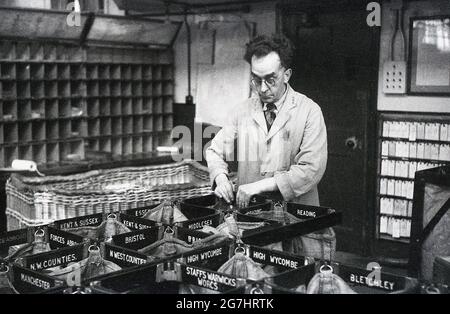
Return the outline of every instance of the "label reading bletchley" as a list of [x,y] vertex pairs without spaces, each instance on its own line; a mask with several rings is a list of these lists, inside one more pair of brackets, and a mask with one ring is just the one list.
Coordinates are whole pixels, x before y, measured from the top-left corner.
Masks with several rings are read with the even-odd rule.
[[77,245],[77,244],[81,244],[83,241],[83,237],[61,230],[50,227],[48,227],[49,241],[49,243],[52,249],[56,248],[60,248]]
[[55,280],[46,276],[24,268],[23,267],[13,266],[14,281],[14,285],[16,289],[22,293],[28,293],[43,290],[47,290],[55,286]]
[[228,256],[228,251],[229,249],[227,245],[206,250],[192,254],[184,254],[185,262],[188,264],[198,264],[208,260],[224,257],[222,256]]
[[67,229],[83,227],[90,226],[97,226],[101,224],[103,220],[103,214],[99,213],[101,214],[96,214],[79,217],[67,219],[63,220],[55,221],[55,226],[60,229],[64,230]]
[[183,282],[192,284],[212,290],[217,291],[224,292],[233,288],[237,287],[237,279],[233,277],[211,271],[206,270],[184,265],[181,265],[182,277]]
[[78,245],[47,252],[28,256],[24,258],[25,262],[25,267],[37,271],[49,268],[58,266],[65,265],[72,262],[77,262],[83,259],[83,245]]
[[105,255],[107,260],[114,262],[122,267],[126,267],[145,264],[147,261],[147,256],[143,254],[137,253],[137,252],[114,246],[105,243]]
[[7,247],[20,244],[27,243],[28,231],[27,229],[19,229],[21,230],[16,230],[0,234],[0,248]]
[[141,230],[150,228],[156,225],[156,222],[151,220],[146,219],[128,215],[124,214],[120,214],[120,217],[123,224],[127,227],[132,230]]
[[289,268],[296,269],[305,265],[305,260],[301,257],[295,258],[297,257],[287,256],[282,253],[278,253],[260,248],[250,247],[250,257],[256,262]]
[[375,271],[360,270],[342,265],[339,270],[339,275],[347,282],[372,288],[380,289],[388,291],[392,291],[402,289],[401,287],[404,286],[404,281],[402,285],[402,279],[389,274],[383,273],[380,271],[377,276]]

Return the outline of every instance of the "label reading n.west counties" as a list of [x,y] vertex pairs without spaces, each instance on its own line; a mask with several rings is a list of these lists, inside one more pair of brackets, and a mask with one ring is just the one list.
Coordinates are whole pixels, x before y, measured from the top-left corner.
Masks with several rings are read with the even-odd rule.
[[147,261],[147,256],[134,251],[121,248],[105,243],[105,259],[113,262],[122,267],[128,267],[132,266],[145,264]]

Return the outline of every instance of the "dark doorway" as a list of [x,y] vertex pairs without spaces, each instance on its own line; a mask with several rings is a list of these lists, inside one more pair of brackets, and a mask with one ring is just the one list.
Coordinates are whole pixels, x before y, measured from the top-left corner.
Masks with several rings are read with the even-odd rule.
[[327,206],[343,211],[343,223],[336,227],[338,250],[365,255],[370,254],[370,244],[373,237],[373,200],[374,168],[373,160],[375,144],[377,83],[378,75],[379,27],[369,27],[366,23],[367,12],[364,5],[355,8],[323,7],[300,7],[296,5],[281,7],[279,13],[281,30],[293,41],[297,48],[293,66],[294,72],[291,82],[292,88],[306,95],[318,103],[323,111],[328,133],[328,163],[326,172],[319,186],[320,201],[322,206]]

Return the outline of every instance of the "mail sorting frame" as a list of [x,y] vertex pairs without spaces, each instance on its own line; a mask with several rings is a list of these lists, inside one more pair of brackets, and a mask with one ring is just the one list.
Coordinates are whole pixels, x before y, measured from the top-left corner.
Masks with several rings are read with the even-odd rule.
[[425,191],[426,184],[431,184],[444,187],[450,187],[450,165],[437,167],[416,172],[416,175],[414,181],[414,189],[413,212],[412,220],[411,241],[409,248],[408,271],[408,276],[421,277],[420,271],[422,260],[422,246],[434,229],[444,215],[446,215],[450,207],[450,199],[447,200],[425,226],[424,221]]
[[[294,270],[275,276],[251,286],[246,287],[245,293],[248,293],[255,289],[266,294],[305,294],[306,289],[314,276],[320,272],[320,267],[327,265],[332,267],[334,273],[343,279],[350,287],[354,291],[359,294],[416,294],[419,284],[418,280],[414,278],[389,273],[379,269],[378,274],[376,269],[366,269],[334,262],[330,263],[325,263],[322,261],[316,261],[315,263],[307,265],[299,269]],[[304,285],[305,290],[301,291],[295,291],[300,285]]]
[[[387,160],[398,163],[405,162],[409,164],[418,164],[420,163],[429,168],[441,165],[448,165],[450,162],[449,156],[444,158],[440,156],[437,160],[429,157],[417,158],[417,149],[415,154],[411,154],[411,145],[436,145],[443,146],[450,145],[450,137],[441,138],[444,133],[448,134],[447,130],[450,125],[450,115],[406,112],[380,112],[378,120],[377,167],[377,175],[375,205],[376,210],[375,217],[375,239],[396,242],[400,245],[404,246],[410,244],[410,236],[401,236],[398,238],[394,238],[388,234],[380,231],[381,221],[382,217],[390,218],[396,220],[405,220],[412,225],[411,215],[413,200],[411,196],[399,195],[399,192],[390,193],[382,192],[381,180],[398,181],[413,183],[415,170],[407,175],[400,175],[398,172],[391,175],[382,174],[382,162]],[[394,214],[381,212],[381,200],[386,199],[396,202],[408,202],[409,214]],[[403,156],[396,156],[390,153],[384,156],[382,146],[383,142],[388,143],[401,143],[410,145],[410,151]],[[416,135],[410,138],[408,134],[403,134],[397,130],[391,130],[392,125],[398,126],[401,124],[408,124],[410,128],[413,127]],[[433,126],[438,124],[438,138],[429,139],[431,136],[425,128]],[[445,127],[446,132],[443,132]]]
[[[166,145],[170,140],[170,131],[173,127],[173,59],[171,50],[139,48],[82,46],[63,42],[0,39],[1,52],[0,57],[0,135],[2,142],[0,149],[0,165],[7,166],[15,159],[32,159],[41,164],[50,164],[68,161],[76,155],[81,159],[85,159],[85,148],[96,151],[104,151],[119,155],[123,155],[153,151],[159,145]],[[100,112],[99,108],[105,108],[105,112]]]

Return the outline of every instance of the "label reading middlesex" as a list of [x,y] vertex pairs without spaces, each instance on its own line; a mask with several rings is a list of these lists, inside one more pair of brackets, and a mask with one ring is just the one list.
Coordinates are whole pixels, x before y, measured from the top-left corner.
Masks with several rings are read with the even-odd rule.
[[262,261],[266,263],[269,263],[273,265],[278,265],[283,266],[289,268],[296,269],[304,265],[305,264],[301,261],[286,257],[280,254],[280,255],[253,248],[249,251],[251,251],[251,258],[255,260],[256,261]]
[[67,229],[83,227],[90,226],[94,226],[99,225],[102,221],[103,215],[101,214],[96,214],[92,215],[64,220],[58,221],[60,222],[55,222],[59,227],[61,229]]
[[194,268],[187,266],[186,265],[185,274],[190,277],[195,277],[193,278],[186,278],[190,283],[216,291],[220,291],[224,290],[222,286],[228,286],[225,288],[232,288],[236,287],[237,283],[235,278],[229,277],[225,275],[207,271],[202,269]]

